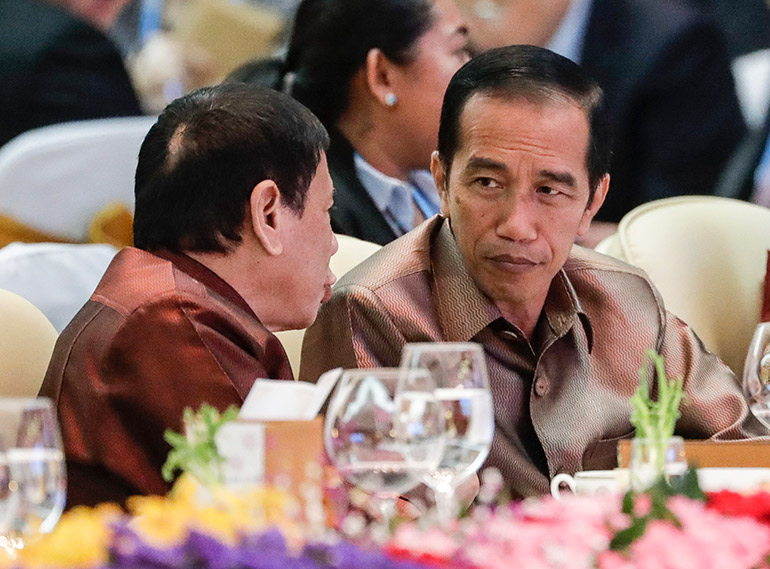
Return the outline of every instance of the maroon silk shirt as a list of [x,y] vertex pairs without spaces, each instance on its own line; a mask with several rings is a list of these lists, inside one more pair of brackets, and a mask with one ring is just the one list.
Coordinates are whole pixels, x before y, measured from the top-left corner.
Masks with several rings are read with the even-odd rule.
[[265,328],[242,297],[216,274],[187,256],[128,248],[120,251],[108,268],[96,291],[59,337],[40,394],[54,399],[58,411],[68,467],[68,507],[105,501],[123,501],[132,494],[164,494],[169,488],[159,472],[171,447],[163,440],[164,429],[181,430],[184,407],[198,408],[204,401],[222,410],[231,404],[240,405],[257,377],[292,379],[289,362],[279,340]]

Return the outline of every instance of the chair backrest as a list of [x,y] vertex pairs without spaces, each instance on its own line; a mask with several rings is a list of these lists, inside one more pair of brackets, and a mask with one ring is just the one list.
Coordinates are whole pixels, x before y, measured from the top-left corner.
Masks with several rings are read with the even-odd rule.
[[[382,246],[345,235],[337,235],[339,249],[331,259],[330,266],[335,275],[339,278],[377,251]],[[298,377],[300,362],[301,348],[305,330],[291,330],[279,332],[276,334],[286,350],[294,375]]]
[[28,301],[12,292],[0,289],[0,397],[32,397],[36,396],[42,383],[58,335],[55,329],[42,313]]
[[117,251],[113,246],[103,244],[13,243],[0,250],[0,289],[6,289],[23,297],[39,309],[60,333],[89,298]]
[[133,212],[134,196],[134,176],[141,142],[155,121],[155,117],[133,117],[71,122],[44,127],[23,133],[0,148],[0,213],[38,230],[70,241],[83,242],[87,240],[89,224],[94,215],[111,202],[122,202]]
[[708,348],[719,356],[740,378],[751,337],[760,317],[761,302],[767,255],[770,248],[770,209],[732,199],[709,196],[683,196],[654,201],[634,209],[621,220],[617,233],[599,244],[595,250],[616,257],[645,270],[660,292],[668,309],[690,325]]

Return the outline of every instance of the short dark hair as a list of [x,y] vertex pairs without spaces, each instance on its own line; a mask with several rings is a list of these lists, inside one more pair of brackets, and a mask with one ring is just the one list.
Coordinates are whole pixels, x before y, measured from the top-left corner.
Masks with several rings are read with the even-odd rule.
[[235,243],[241,243],[241,233],[253,188],[263,180],[273,180],[279,188],[283,203],[301,216],[304,211],[307,191],[329,141],[326,130],[311,112],[289,97],[269,89],[239,84],[230,84],[200,89],[169,104],[149,131],[140,149],[135,181],[134,243],[137,247],[148,250],[164,249],[173,251],[226,252]]
[[567,99],[576,104],[585,112],[589,125],[589,142],[586,159],[586,163],[592,199],[597,185],[609,170],[611,155],[611,142],[602,89],[580,66],[568,59],[543,48],[524,45],[514,45],[490,50],[473,58],[455,73],[444,95],[439,133],[438,150],[448,172],[460,142],[462,112],[471,95],[480,94],[504,98],[521,98],[536,101]]
[[387,58],[398,64],[410,64],[416,55],[415,44],[434,23],[433,3],[429,0],[303,0],[297,10],[285,62],[283,85],[275,86],[289,93],[309,108],[328,126],[335,124],[348,104],[350,84],[355,74],[365,63],[368,52],[374,48],[380,49]]

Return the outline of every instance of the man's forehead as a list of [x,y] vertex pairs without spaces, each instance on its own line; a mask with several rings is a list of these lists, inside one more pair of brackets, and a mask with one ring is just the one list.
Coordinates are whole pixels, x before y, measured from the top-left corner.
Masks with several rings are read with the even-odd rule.
[[[536,133],[538,122],[543,124],[556,122],[561,117],[570,116],[569,126],[573,127],[577,124],[584,128],[586,134],[583,157],[587,156],[590,133],[590,125],[585,110],[578,105],[576,101],[564,95],[529,95],[486,93],[482,92],[473,94],[466,102],[459,117],[457,134],[458,138],[456,150],[457,154],[468,150],[467,145],[472,142],[477,142],[493,135],[500,137],[513,139],[519,134],[517,130],[509,128],[514,118],[521,117],[521,128],[533,129]],[[525,114],[526,110],[535,110],[535,113],[529,112]]]

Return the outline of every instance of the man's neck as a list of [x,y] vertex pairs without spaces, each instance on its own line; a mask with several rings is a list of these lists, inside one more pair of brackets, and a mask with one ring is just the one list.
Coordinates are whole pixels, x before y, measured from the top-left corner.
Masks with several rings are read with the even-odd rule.
[[543,310],[548,290],[539,298],[534,298],[529,300],[525,305],[519,304],[513,305],[506,303],[495,303],[500,311],[503,318],[518,328],[523,333],[527,340],[531,341],[538,321]]

